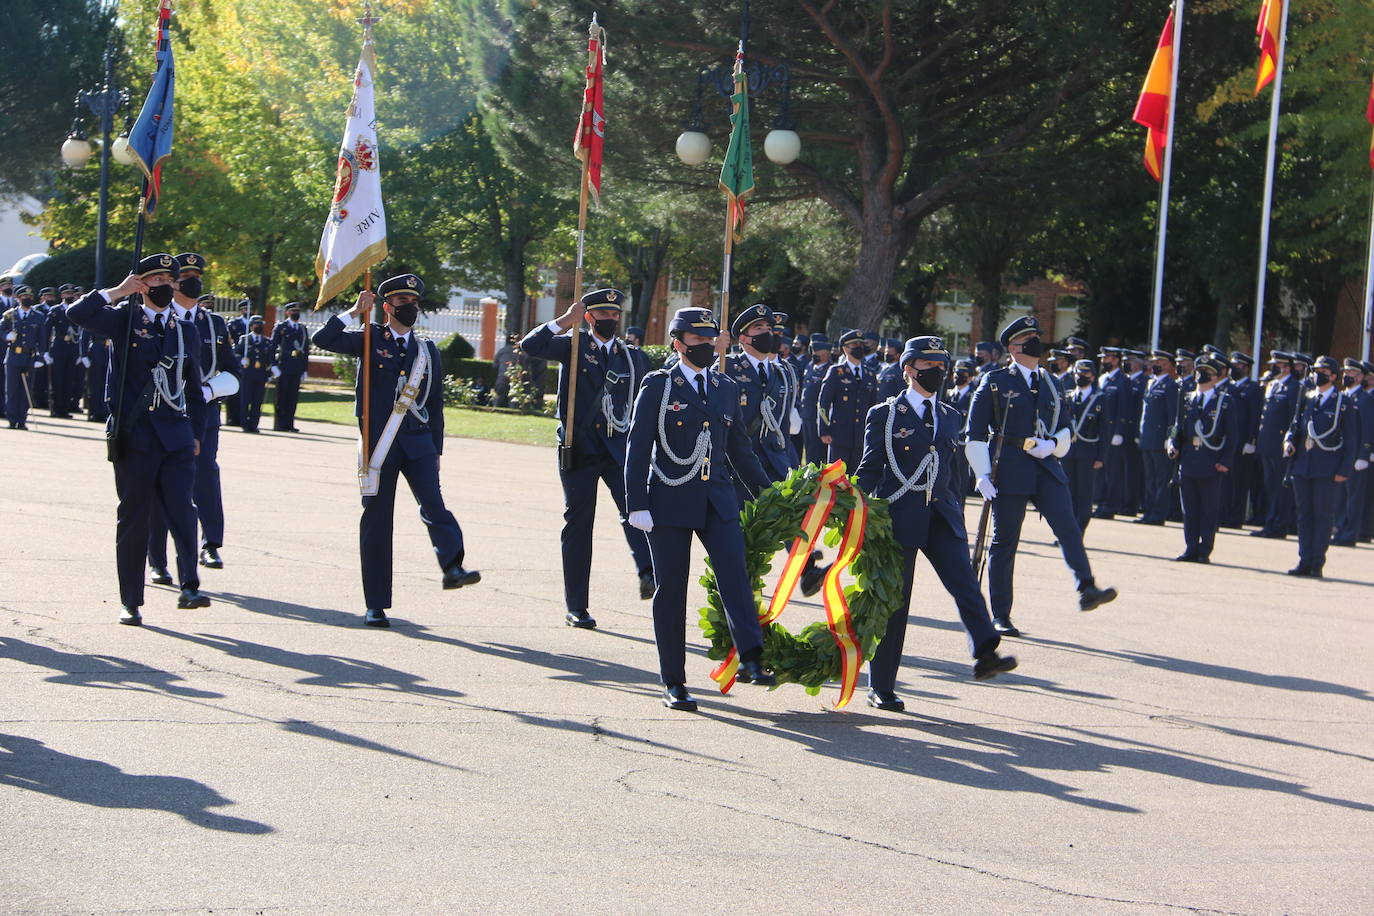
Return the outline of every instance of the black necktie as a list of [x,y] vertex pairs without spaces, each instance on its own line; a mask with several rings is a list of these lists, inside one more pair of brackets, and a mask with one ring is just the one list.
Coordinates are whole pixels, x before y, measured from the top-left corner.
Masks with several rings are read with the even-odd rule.
[[164,316],[159,312],[155,317],[155,331],[158,337],[162,337],[165,329],[163,320]]
[[923,399],[921,407],[920,417],[923,424],[929,433],[933,436],[934,432],[934,424],[933,413],[931,409],[931,402],[927,399]]
[[759,373],[762,384],[765,390],[767,390],[769,383],[769,372],[767,363],[759,363]]
[[696,384],[697,390],[704,403],[707,399],[705,375],[705,371],[701,371],[696,378]]
[[406,340],[402,337],[398,337],[397,340],[398,348],[398,352],[401,357],[404,358],[406,354]]

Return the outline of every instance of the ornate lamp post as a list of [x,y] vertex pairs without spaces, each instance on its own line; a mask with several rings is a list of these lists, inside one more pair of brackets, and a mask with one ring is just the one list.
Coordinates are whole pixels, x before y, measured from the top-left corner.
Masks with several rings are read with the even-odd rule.
[[128,148],[127,129],[112,145],[111,138],[114,116],[130,102],[127,93],[114,87],[114,49],[112,44],[107,46],[105,57],[106,74],[104,84],[100,89],[92,92],[81,91],[76,100],[77,111],[70,134],[61,147],[61,157],[68,167],[80,168],[88,162],[93,152],[85,134],[81,109],[83,105],[99,119],[102,142],[100,150],[100,174],[94,286],[99,287],[104,281],[105,243],[108,219],[109,162],[112,153],[120,163],[132,164],[133,160]]

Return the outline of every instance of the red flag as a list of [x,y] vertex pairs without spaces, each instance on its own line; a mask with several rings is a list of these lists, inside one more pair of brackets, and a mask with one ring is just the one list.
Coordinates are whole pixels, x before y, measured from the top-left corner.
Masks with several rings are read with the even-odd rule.
[[[1374,85],[1372,85],[1366,115],[1367,121],[1374,126]],[[1374,136],[1371,137],[1370,160],[1371,168],[1374,169]]]
[[1168,128],[1171,103],[1175,27],[1174,14],[1171,12],[1166,22],[1134,114],[1134,121],[1148,128],[1145,147],[1144,161],[1146,169],[1156,181],[1161,181],[1164,156],[1169,137]]
[[1278,64],[1279,33],[1281,28],[1285,0],[1263,0],[1257,27],[1257,33],[1261,52],[1255,93],[1257,94],[1274,79]]
[[589,189],[599,205],[605,122],[603,101],[604,31],[593,19],[589,32],[586,79],[581,112],[574,139],[573,150],[576,157],[587,164]]

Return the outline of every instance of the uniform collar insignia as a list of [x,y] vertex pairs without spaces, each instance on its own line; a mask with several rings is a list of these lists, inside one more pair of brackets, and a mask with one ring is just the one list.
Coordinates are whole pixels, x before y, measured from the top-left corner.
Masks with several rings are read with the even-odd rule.
[[713,373],[710,378],[710,382],[713,387],[718,387],[719,383],[718,379]]
[[898,403],[897,408],[899,413],[904,413],[908,412],[908,408],[906,404]]
[[685,385],[685,379],[680,375],[676,375],[678,376],[674,376],[674,384],[680,386]]

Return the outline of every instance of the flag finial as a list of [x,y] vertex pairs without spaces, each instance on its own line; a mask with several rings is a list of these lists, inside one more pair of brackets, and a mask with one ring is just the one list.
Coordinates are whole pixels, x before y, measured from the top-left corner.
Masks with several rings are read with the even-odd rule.
[[369,42],[372,38],[372,27],[380,21],[380,16],[374,15],[372,5],[370,0],[364,4],[364,16],[355,21],[364,27],[364,39]]

